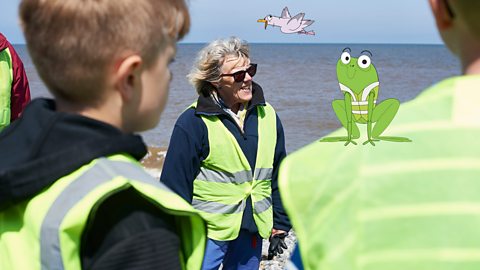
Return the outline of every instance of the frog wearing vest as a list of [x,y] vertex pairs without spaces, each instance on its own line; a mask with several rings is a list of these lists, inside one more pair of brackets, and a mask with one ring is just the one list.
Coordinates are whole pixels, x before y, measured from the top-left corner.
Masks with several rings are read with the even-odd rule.
[[351,143],[357,145],[354,139],[360,138],[360,132],[356,123],[363,124],[367,124],[367,140],[362,144],[364,145],[369,143],[375,146],[375,142],[382,140],[386,141],[401,142],[411,142],[410,139],[402,137],[380,136],[390,124],[399,109],[400,103],[397,99],[387,99],[381,102],[377,105],[377,101],[379,89],[379,83],[377,71],[371,60],[372,53],[366,50],[361,52],[361,56],[357,58],[352,58],[350,54],[350,48],[345,48],[337,64],[336,70],[340,88],[344,95],[344,100],[333,100],[332,105],[333,109],[337,117],[345,129],[347,129],[347,137],[327,137],[320,140],[322,142],[337,142],[344,141],[346,146]]

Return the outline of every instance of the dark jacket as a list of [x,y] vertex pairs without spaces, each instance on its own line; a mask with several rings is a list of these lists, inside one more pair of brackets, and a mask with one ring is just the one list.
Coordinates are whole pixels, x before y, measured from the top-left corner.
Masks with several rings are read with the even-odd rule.
[[[235,120],[216,104],[210,96],[199,95],[196,109],[190,108],[180,115],[174,127],[161,176],[161,181],[190,203],[193,197],[193,182],[200,170],[201,162],[209,155],[209,146],[207,129],[200,115],[216,115],[229,131],[233,134],[249,162],[251,168],[255,169],[258,141],[258,122],[256,106],[265,106],[265,101],[262,88],[257,84],[253,82],[253,96],[247,108],[247,114],[244,121],[244,133],[242,133]],[[291,227],[290,222],[282,205],[277,181],[279,165],[286,155],[284,134],[281,122],[277,115],[277,140],[274,158],[272,182],[272,199],[274,218],[274,228],[288,231]],[[258,232],[253,216],[251,199],[249,196],[243,215],[241,229],[247,230],[253,233]]]
[[13,47],[0,32],[0,52],[8,47],[12,58],[13,82],[12,81],[11,97],[11,123],[18,118],[24,109],[26,105],[30,102],[30,93],[29,86],[24,66],[21,60],[17,54]]
[[[138,135],[125,134],[113,126],[75,114],[56,112],[54,100],[38,99],[28,105],[23,116],[9,126],[0,133],[0,211],[18,202],[32,198],[63,176],[67,175],[96,158],[125,152],[138,160],[146,154],[146,146]],[[180,240],[174,228],[172,218],[158,209],[131,188],[111,195],[100,204],[96,211],[91,213],[86,228],[82,234],[81,255],[83,269],[180,269],[179,256]]]

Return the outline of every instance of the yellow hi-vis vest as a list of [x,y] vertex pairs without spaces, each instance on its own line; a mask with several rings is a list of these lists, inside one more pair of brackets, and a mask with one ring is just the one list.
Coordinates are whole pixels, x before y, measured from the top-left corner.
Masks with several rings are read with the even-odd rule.
[[343,84],[339,83],[340,88],[342,92],[346,92],[350,94],[352,99],[351,105],[352,107],[352,113],[355,120],[360,120],[359,123],[366,123],[368,120],[368,97],[371,92],[374,92],[374,97],[373,106],[375,107],[377,102],[379,87],[379,82],[374,82],[364,88],[362,92],[357,94],[353,92],[350,88]]
[[13,83],[13,67],[10,52],[8,48],[0,51],[0,131],[4,128],[9,125],[11,116],[10,104],[12,81]]
[[[283,204],[296,232],[304,270],[332,269],[337,270],[480,270],[480,236],[479,232],[480,216],[480,149],[480,108],[477,103],[480,98],[480,75],[470,75],[447,79],[426,90],[413,100],[401,105],[400,112],[388,128],[388,135],[412,138],[412,143],[379,142],[375,147],[346,147],[342,144],[315,142],[291,154],[283,160],[279,170],[278,183]],[[343,136],[344,128],[326,136]]]
[[[257,106],[258,118],[258,143],[256,163],[254,172],[235,138],[217,116],[201,116],[207,128],[210,151],[208,156],[201,164],[200,172],[194,181],[193,197],[192,204],[207,222],[208,238],[223,241],[236,239],[239,233],[247,198],[251,195],[254,219],[262,239],[270,236],[273,225],[273,217],[271,193],[271,185],[275,148],[277,139],[276,116],[273,107],[268,104],[264,106]],[[195,103],[190,107],[196,107]]]
[[155,180],[142,169],[138,162],[124,155],[115,155],[108,158],[100,158],[61,178],[46,190],[29,200],[8,208],[0,213],[0,269],[11,270],[59,270],[63,269],[74,270],[82,270],[80,253],[81,237],[90,215],[94,214],[100,203],[113,194],[129,188],[133,188],[152,203],[166,213],[174,216],[181,240],[180,259],[184,269],[201,269],[206,241],[206,230],[205,225],[201,218],[190,205],[162,184]]

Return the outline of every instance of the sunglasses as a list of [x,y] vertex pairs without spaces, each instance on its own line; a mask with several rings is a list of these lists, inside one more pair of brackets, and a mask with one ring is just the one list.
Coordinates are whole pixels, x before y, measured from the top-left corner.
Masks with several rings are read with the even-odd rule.
[[245,70],[238,71],[231,74],[221,74],[220,77],[228,76],[232,76],[233,77],[235,82],[240,83],[238,82],[243,82],[247,72],[251,78],[252,77],[256,74],[257,68],[257,64],[253,64],[253,63]]

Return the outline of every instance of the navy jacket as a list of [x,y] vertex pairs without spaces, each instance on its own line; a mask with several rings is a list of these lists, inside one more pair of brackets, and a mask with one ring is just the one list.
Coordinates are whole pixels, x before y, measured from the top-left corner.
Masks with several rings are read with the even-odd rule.
[[[205,115],[216,115],[236,139],[253,170],[255,168],[258,140],[258,122],[256,106],[265,106],[263,91],[258,84],[253,83],[253,97],[248,106],[244,124],[244,131],[243,133],[234,120],[216,104],[210,96],[199,95],[196,109],[190,108],[181,114],[176,123],[172,134],[160,180],[190,203],[193,196],[193,182],[200,170],[201,162],[209,155],[209,146],[207,128],[200,116]],[[282,204],[277,182],[279,165],[286,155],[284,134],[281,122],[277,115],[277,140],[274,158],[272,182],[272,198],[274,221],[273,228],[288,231],[292,228]],[[251,198],[247,198],[247,204],[243,215],[241,229],[247,230],[252,233],[258,232],[253,216]]]

